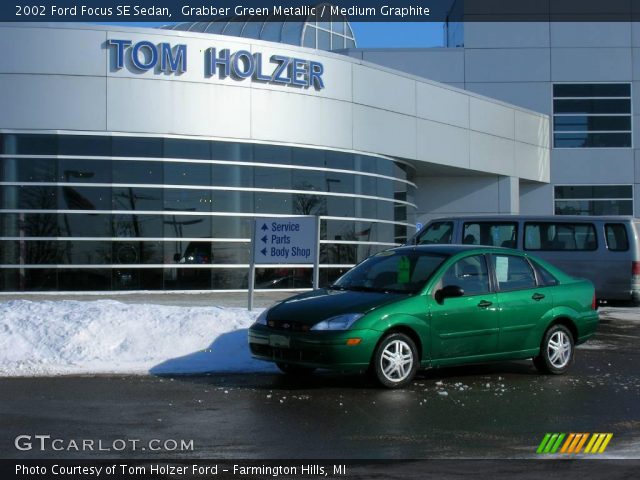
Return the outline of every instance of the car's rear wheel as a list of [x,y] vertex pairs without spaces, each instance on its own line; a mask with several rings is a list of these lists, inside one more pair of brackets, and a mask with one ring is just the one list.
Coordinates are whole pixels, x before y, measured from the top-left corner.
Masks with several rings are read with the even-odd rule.
[[376,349],[373,359],[373,370],[379,383],[388,388],[400,388],[410,383],[415,376],[419,365],[419,359],[417,349],[412,339],[408,336],[402,333],[391,333],[382,340]]
[[316,369],[312,367],[307,367],[293,364],[281,362],[276,362],[277,367],[284,373],[292,375],[307,375],[313,373]]
[[546,332],[543,339],[540,350],[540,355],[532,359],[536,368],[543,373],[560,375],[565,373],[569,368],[573,361],[574,355],[574,341],[573,336],[567,327],[561,324],[557,324],[550,327]]

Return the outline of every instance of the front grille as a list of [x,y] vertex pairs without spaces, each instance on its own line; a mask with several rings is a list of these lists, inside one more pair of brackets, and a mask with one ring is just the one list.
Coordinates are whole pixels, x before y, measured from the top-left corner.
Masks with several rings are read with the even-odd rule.
[[252,354],[264,357],[268,357],[276,361],[284,361],[317,362],[322,362],[323,358],[323,354],[319,351],[309,350],[289,349],[285,348],[273,347],[267,345],[251,343],[250,348]]
[[267,324],[271,329],[284,331],[297,332],[306,332],[310,330],[311,326],[307,324],[301,322],[280,320],[268,320]]

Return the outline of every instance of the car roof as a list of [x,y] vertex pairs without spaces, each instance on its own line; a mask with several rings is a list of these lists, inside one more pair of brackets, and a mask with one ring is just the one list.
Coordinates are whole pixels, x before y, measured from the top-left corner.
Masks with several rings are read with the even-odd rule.
[[402,252],[417,251],[421,252],[439,254],[451,256],[463,252],[468,252],[477,251],[483,253],[497,252],[506,253],[512,253],[520,255],[523,255],[523,252],[518,250],[501,247],[497,247],[473,245],[451,244],[431,244],[427,245],[411,245],[393,248],[392,250]]

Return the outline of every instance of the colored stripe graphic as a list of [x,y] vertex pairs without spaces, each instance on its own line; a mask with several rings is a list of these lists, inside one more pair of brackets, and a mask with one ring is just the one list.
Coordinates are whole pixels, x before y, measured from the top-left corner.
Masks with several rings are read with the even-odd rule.
[[592,434],[588,433],[546,433],[538,447],[535,453],[542,454],[553,454],[557,453],[564,454],[579,454],[585,445],[584,453],[592,454],[604,452],[613,436],[613,433],[596,433]]

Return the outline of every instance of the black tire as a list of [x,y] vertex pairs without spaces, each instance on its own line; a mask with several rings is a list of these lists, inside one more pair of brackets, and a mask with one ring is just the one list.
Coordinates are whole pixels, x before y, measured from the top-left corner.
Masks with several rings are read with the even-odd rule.
[[311,367],[307,367],[298,365],[281,362],[276,362],[277,367],[284,373],[290,375],[308,375],[314,372],[315,368]]
[[540,349],[540,355],[532,359],[535,366],[541,373],[559,375],[566,373],[574,360],[575,348],[573,336],[569,329],[565,325],[557,324],[550,327],[545,333]]
[[419,360],[418,351],[412,339],[408,336],[402,333],[391,333],[383,338],[375,350],[372,361],[372,369],[378,382],[383,386],[387,388],[401,388],[412,382],[419,367]]

